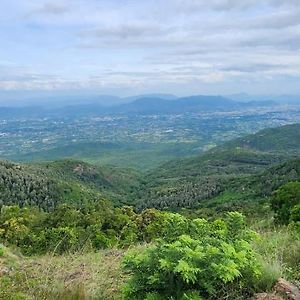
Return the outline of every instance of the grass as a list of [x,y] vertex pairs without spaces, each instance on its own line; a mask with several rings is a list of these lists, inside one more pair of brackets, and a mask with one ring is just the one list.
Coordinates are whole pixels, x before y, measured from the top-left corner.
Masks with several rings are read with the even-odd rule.
[[298,231],[290,226],[274,226],[271,219],[267,219],[252,225],[253,229],[259,233],[260,237],[253,245],[255,249],[259,254],[262,267],[262,277],[258,285],[258,289],[262,291],[270,291],[273,285],[280,276],[292,282],[300,288],[300,235]]
[[6,300],[29,299],[56,299],[60,300],[91,299],[121,299],[120,287],[121,287],[125,278],[121,271],[120,262],[125,251],[113,249],[96,252],[69,254],[61,256],[55,256],[49,255],[27,258],[17,255],[6,249],[4,256],[0,258],[0,272],[4,269],[7,273],[0,277],[0,299]]

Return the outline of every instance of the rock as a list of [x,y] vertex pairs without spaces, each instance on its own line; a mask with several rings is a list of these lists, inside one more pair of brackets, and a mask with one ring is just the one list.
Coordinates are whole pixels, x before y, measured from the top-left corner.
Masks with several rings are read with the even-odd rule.
[[65,277],[64,281],[66,282],[70,281],[73,281],[83,276],[85,274],[81,271],[77,271],[73,273],[72,273]]
[[88,276],[89,275],[85,270],[86,267],[85,264],[80,264],[78,269],[74,272],[70,274],[67,275],[64,279],[65,284],[69,285],[70,284],[75,281],[84,281]]
[[294,300],[300,300],[300,292],[298,288],[284,279],[282,278],[280,278],[277,282],[274,288],[275,291],[284,295],[289,299]]
[[73,172],[78,174],[81,175],[82,175],[84,171],[84,167],[80,164],[78,164],[73,170]]
[[9,275],[11,273],[12,269],[7,267],[0,267],[0,276]]
[[278,296],[274,294],[266,293],[257,293],[259,294],[255,294],[252,299],[255,300],[283,300],[283,298]]

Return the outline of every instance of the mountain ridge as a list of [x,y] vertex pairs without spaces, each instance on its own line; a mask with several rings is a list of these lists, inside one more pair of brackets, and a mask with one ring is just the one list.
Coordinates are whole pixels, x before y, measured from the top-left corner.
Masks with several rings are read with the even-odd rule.
[[76,116],[110,114],[174,114],[219,111],[229,111],[239,109],[258,107],[263,107],[273,105],[277,105],[276,102],[268,101],[261,101],[238,102],[222,96],[194,95],[196,96],[183,97],[177,98],[173,97],[153,97],[147,96],[130,98],[124,101],[118,101],[116,100],[114,105],[107,105],[99,102],[96,98],[92,98],[93,100],[88,102],[73,104],[67,106],[53,107],[46,107],[41,104],[38,106],[20,106],[16,107],[12,106],[4,106],[0,107],[0,116],[5,117],[21,116],[34,117],[57,116],[61,115],[68,116]]

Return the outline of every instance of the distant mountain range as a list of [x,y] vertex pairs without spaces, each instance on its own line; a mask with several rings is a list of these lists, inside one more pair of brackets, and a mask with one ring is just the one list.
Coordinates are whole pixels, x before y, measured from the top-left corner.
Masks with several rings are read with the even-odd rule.
[[86,92],[82,91],[70,92],[63,91],[57,92],[53,91],[43,92],[17,91],[0,91],[0,107],[20,107],[37,106],[45,108],[56,108],[63,107],[67,105],[71,106],[76,105],[97,104],[105,107],[118,105],[131,102],[136,100],[140,98],[158,98],[168,100],[173,100],[177,98],[177,96],[170,94],[156,93],[139,95],[127,97],[120,97],[112,95],[102,94],[98,94],[94,92]]
[[[14,107],[37,106],[45,108],[54,108],[77,105],[96,104],[106,107],[129,103],[139,99],[148,98],[157,98],[165,100],[175,100],[181,97],[172,94],[162,93],[152,93],[121,97],[109,94],[100,94],[95,91],[78,90],[78,91],[0,91],[0,107]],[[300,95],[282,94],[284,95],[252,95],[245,93],[237,93],[235,94],[221,95],[225,98],[240,102],[267,101],[273,101],[281,103],[296,104],[300,104]],[[186,96],[185,96],[182,98],[191,98]]]
[[289,94],[283,95],[250,95],[246,93],[237,93],[239,94],[234,94],[226,95],[226,97],[239,102],[263,101],[264,102],[273,101],[284,104],[296,104],[300,105],[300,95],[287,95]]
[[[116,103],[115,105],[105,106],[96,101],[84,104],[80,103],[61,107],[47,107],[40,105],[41,106],[17,107],[0,107],[0,116],[4,117],[23,116],[46,116],[51,115],[58,116],[62,115],[67,116],[94,115],[105,114],[170,114],[200,112],[225,111],[230,111],[238,109],[242,109],[256,107],[265,107],[277,105],[277,103],[271,100],[265,101],[258,101],[240,102],[221,96],[214,96],[200,95],[187,97],[177,98],[171,95],[157,95],[161,97],[147,95],[140,98],[126,98],[119,102],[115,98]],[[111,100],[110,96],[103,96]]]

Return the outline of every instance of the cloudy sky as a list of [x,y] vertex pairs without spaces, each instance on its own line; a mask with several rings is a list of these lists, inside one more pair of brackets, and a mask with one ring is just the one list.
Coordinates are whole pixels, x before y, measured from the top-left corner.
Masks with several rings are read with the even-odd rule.
[[300,92],[300,0],[129,0],[1,0],[0,21],[0,90],[90,90],[119,95],[127,95],[150,92],[168,92],[182,95],[199,93],[220,94],[243,92],[254,94],[295,94]]

